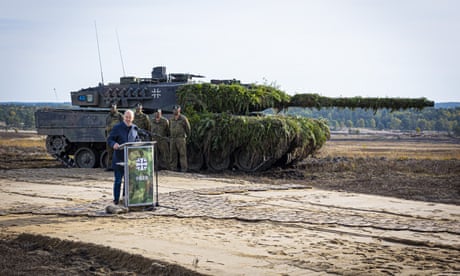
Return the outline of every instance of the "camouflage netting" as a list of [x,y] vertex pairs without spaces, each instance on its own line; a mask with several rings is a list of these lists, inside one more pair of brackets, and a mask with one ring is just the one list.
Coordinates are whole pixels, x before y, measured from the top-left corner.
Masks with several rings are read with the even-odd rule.
[[251,85],[252,86],[230,85],[195,84],[182,87],[178,93],[178,98],[184,112],[188,117],[192,126],[192,135],[189,140],[189,168],[194,169],[201,169],[205,163],[207,168],[213,171],[218,171],[234,167],[246,171],[254,171],[267,169],[274,165],[285,165],[302,159],[312,154],[321,148],[330,135],[329,130],[325,121],[313,119],[279,115],[267,116],[248,116],[250,112],[263,110],[272,107],[280,109],[288,104],[290,97],[283,92],[272,87]]

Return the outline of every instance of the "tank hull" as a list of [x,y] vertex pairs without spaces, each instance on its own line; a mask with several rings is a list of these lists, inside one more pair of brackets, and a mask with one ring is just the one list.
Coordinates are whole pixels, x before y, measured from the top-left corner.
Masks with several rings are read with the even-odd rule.
[[35,121],[38,134],[47,135],[46,146],[48,153],[63,163],[66,167],[81,167],[85,168],[102,167],[107,167],[103,159],[106,146],[105,133],[105,119],[109,111],[104,109],[85,109],[77,108],[75,109],[41,109],[36,111],[35,116]]

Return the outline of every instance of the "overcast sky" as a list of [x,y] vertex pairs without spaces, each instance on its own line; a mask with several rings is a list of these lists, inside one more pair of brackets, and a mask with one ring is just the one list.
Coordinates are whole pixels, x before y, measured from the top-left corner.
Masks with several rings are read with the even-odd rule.
[[0,102],[9,101],[70,101],[70,92],[96,85],[101,81],[95,23],[97,26],[104,82],[118,82],[123,71],[117,39],[117,31],[126,75],[149,78],[153,66],[166,66],[169,73],[192,73],[207,76],[206,80],[235,78],[248,83],[273,84],[292,95],[296,93],[316,93],[331,97],[426,97],[437,102],[460,101],[460,0],[446,0],[238,0],[148,0],[142,1],[110,0],[104,1],[88,0],[0,0]]

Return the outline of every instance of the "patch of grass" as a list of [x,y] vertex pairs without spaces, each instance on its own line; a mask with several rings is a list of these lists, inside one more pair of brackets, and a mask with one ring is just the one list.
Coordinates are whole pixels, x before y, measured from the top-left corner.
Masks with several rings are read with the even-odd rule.
[[0,146],[3,147],[14,147],[33,148],[40,148],[45,149],[46,136],[38,136],[36,137],[17,138],[11,139],[0,139]]
[[55,167],[60,165],[59,162],[49,155],[46,150],[46,136],[41,136],[34,134],[28,134],[18,133],[22,135],[0,135],[0,169],[13,169],[24,168],[47,167]]
[[362,143],[350,141],[338,141],[330,140],[325,145],[315,157],[339,156],[353,158],[378,158],[382,157],[390,159],[403,160],[414,159],[437,160],[460,160],[460,145],[458,144],[438,142],[434,141],[433,143],[428,142],[410,141],[400,141],[396,140],[390,141],[367,141],[364,147]]

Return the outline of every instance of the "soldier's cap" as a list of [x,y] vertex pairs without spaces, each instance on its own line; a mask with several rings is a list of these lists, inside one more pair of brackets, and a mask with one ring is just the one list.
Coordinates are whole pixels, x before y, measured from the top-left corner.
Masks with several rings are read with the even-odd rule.
[[181,108],[180,105],[175,105],[173,108],[173,110],[179,110]]
[[111,106],[111,107],[115,107],[116,109],[117,105],[116,102],[115,104],[114,102]]
[[142,107],[142,104],[141,103],[137,103],[136,106],[136,107],[140,108],[138,107]]

